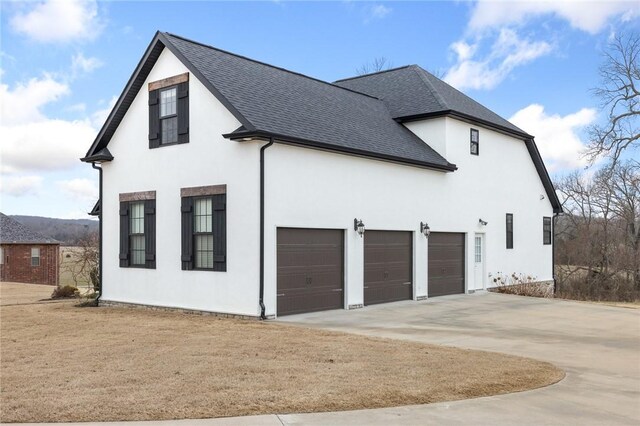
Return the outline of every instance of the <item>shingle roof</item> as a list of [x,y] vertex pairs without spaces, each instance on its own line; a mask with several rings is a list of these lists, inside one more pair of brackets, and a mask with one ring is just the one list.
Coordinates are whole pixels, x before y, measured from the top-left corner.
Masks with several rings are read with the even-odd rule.
[[394,121],[385,103],[375,98],[302,75],[165,33],[166,40],[189,62],[195,66],[209,83],[230,103],[245,120],[243,129],[284,136],[297,140],[307,140],[331,148],[352,150],[370,154],[393,157],[427,165],[446,167],[452,166],[443,157],[402,125]]
[[7,244],[13,243],[36,244],[60,244],[60,242],[56,240],[33,231],[21,223],[2,213],[0,213],[0,243]]
[[456,89],[434,76],[417,65],[410,65],[394,69],[352,78],[336,81],[334,84],[374,96],[384,101],[387,105],[393,117],[399,120],[444,112],[452,111],[503,129],[527,138],[533,138],[521,129]]

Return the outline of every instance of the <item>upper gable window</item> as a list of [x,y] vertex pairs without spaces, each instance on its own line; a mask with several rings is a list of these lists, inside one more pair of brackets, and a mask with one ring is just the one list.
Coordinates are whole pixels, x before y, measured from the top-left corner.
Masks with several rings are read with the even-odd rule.
[[471,129],[470,132],[470,153],[473,155],[479,155],[479,131],[475,129]]
[[160,91],[160,110],[161,132],[161,137],[160,144],[178,143],[177,114],[176,101],[177,97],[176,92],[178,88],[174,87],[173,88],[165,89]]
[[189,142],[189,74],[187,73],[149,83],[149,144],[150,148]]

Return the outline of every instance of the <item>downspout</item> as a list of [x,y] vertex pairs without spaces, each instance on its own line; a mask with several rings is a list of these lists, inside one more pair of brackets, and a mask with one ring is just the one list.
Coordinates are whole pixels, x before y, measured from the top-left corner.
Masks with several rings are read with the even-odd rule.
[[265,174],[265,150],[273,144],[273,138],[269,137],[269,142],[261,147],[260,152],[260,263],[259,280],[260,278],[259,295],[260,317],[263,321],[267,319],[266,314],[266,309],[264,303],[264,227],[264,210],[265,198],[264,194],[265,192],[264,188]]
[[553,283],[554,297],[557,291],[557,281],[555,271],[555,263],[556,241],[556,219],[560,213],[554,212],[552,219],[552,271]]
[[98,214],[99,222],[99,255],[98,288],[98,295],[96,298],[96,305],[99,305],[99,300],[102,294],[103,264],[103,226],[102,213],[103,215],[102,207],[103,185],[103,173],[102,166],[98,167],[95,162],[91,162],[93,168],[99,171],[99,216]]

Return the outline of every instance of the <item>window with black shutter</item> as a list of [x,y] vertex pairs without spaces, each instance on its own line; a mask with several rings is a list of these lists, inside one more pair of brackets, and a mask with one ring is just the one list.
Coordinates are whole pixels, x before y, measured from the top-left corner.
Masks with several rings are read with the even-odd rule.
[[189,89],[188,74],[183,74],[149,84],[149,147],[152,148],[189,142]]
[[226,194],[214,194],[210,195],[183,196],[181,205],[182,223],[182,253],[181,258],[183,270],[199,270],[226,271]]
[[543,244],[546,245],[550,245],[552,242],[552,230],[551,217],[543,217]]
[[506,213],[506,248],[509,249],[513,249],[513,214]]
[[120,201],[120,253],[119,258],[121,267],[134,267],[156,269],[156,260],[155,255],[156,243],[155,199],[146,199],[148,200]]

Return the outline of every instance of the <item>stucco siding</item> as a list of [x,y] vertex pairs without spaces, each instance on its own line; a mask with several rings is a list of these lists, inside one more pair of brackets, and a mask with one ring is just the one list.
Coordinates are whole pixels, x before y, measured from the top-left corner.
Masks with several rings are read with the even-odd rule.
[[[259,152],[255,145],[232,142],[223,138],[221,134],[235,130],[240,124],[222,104],[192,75],[189,84],[190,120],[189,143],[150,149],[148,145],[148,98],[147,83],[189,71],[175,56],[165,49],[108,145],[115,161],[103,165],[104,174],[103,203],[104,241],[103,300],[145,304],[257,316],[258,308],[258,218]],[[227,272],[197,271],[181,271],[181,238],[180,189],[186,187],[227,184]],[[156,190],[156,216],[157,230],[156,269],[123,268],[119,267],[119,193]]]

